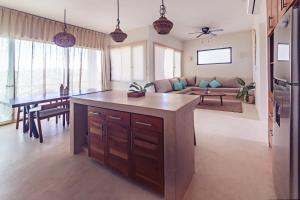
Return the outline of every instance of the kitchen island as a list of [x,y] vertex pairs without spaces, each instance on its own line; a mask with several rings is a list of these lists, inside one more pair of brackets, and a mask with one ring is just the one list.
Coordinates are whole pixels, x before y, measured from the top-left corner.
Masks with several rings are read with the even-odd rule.
[[147,93],[145,97],[135,98],[128,98],[126,91],[107,91],[102,92],[72,97],[70,103],[71,108],[70,119],[70,125],[71,153],[74,154],[81,152],[83,146],[88,143],[88,153],[91,158],[98,161],[104,165],[114,169],[129,177],[146,185],[163,194],[166,200],[181,199],[183,196],[193,176],[195,163],[194,158],[194,115],[193,111],[200,100],[198,96],[190,95]]

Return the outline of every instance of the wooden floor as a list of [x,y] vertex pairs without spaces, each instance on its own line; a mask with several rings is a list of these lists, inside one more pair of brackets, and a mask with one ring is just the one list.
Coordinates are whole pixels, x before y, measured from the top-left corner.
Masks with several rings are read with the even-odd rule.
[[[16,131],[14,124],[0,127],[0,200],[42,200],[53,199],[57,200],[68,199],[110,200],[135,199],[149,200],[154,199],[163,199],[162,197],[132,182],[116,173],[105,168],[88,158],[84,152],[80,155],[72,156],[69,152],[69,139],[68,128],[63,129],[61,124],[56,125],[53,121],[49,122],[43,121],[44,144],[40,144],[38,140],[30,139],[27,134],[23,134],[21,130]],[[196,173],[185,196],[185,200],[232,199],[275,199],[272,181],[271,160],[271,153],[266,143],[260,141],[259,135],[263,133],[261,122],[246,114],[236,114],[214,111],[195,110],[195,119],[197,140],[196,155]],[[254,108],[243,108],[251,113]],[[218,126],[215,119],[223,121]],[[248,129],[249,123],[253,129]],[[238,135],[235,130],[242,132]]]

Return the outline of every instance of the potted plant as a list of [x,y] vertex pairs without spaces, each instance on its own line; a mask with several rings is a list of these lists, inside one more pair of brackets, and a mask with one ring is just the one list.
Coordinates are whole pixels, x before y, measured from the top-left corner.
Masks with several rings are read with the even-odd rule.
[[135,82],[133,82],[129,87],[128,97],[138,97],[145,96],[146,91],[147,93],[147,88],[148,88],[155,84],[152,82],[148,83],[143,86]]
[[253,98],[251,100],[250,98],[249,91],[255,89],[255,82],[251,82],[251,83],[247,85],[243,79],[239,78],[237,78],[237,82],[241,85],[241,88],[236,97],[238,99],[239,99],[243,97],[245,102],[250,103],[254,103],[254,96],[250,96]]

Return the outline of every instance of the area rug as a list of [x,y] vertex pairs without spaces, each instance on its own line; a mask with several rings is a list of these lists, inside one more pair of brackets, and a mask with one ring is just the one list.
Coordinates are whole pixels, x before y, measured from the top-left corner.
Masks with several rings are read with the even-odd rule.
[[196,107],[200,109],[215,110],[219,111],[232,112],[241,113],[243,112],[242,103],[241,101],[223,101],[223,106],[221,106],[220,101],[221,100],[206,99],[208,100],[204,100],[203,104],[202,102]]

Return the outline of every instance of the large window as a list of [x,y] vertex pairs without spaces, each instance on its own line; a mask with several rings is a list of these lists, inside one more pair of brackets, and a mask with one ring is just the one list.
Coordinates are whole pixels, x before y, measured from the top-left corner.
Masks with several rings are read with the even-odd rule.
[[145,42],[141,42],[135,44],[118,47],[112,47],[110,51],[111,59],[111,80],[114,81],[122,81],[126,82],[131,81],[142,81],[146,79],[146,44]]
[[8,103],[11,98],[20,98],[35,95],[43,95],[51,93],[59,93],[61,83],[70,88],[70,92],[86,91],[90,89],[97,90],[101,90],[101,51],[93,49],[79,48],[62,48],[53,44],[24,40],[10,39],[0,37],[0,118],[0,122],[8,121],[12,119],[12,111]]
[[211,49],[203,50],[198,50],[197,53],[197,64],[200,65],[220,64],[228,64],[232,63],[232,48],[230,47],[226,48]]
[[167,79],[175,77],[180,77],[181,75],[181,51],[178,51],[174,49],[166,47],[161,45],[156,44],[154,45],[155,57],[155,80]]

